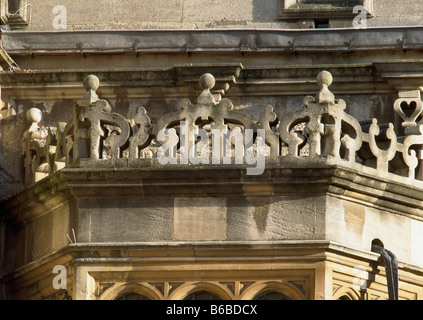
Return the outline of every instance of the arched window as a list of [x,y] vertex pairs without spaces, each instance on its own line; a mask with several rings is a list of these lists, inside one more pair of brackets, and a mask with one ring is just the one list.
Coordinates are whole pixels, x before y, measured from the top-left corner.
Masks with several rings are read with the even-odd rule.
[[266,291],[268,292],[263,292],[254,297],[253,300],[292,300],[292,298],[282,293],[274,291]]
[[221,300],[221,298],[215,294],[209,292],[204,290],[200,291],[194,292],[185,297],[184,300]]

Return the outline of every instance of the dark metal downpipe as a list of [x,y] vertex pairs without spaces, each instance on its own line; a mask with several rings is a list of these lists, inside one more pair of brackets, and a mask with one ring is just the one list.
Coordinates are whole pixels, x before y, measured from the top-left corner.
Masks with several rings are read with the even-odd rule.
[[398,300],[398,265],[396,257],[392,252],[384,248],[383,243],[377,239],[372,241],[372,251],[380,254],[382,258],[386,272],[387,284],[388,288],[389,300]]

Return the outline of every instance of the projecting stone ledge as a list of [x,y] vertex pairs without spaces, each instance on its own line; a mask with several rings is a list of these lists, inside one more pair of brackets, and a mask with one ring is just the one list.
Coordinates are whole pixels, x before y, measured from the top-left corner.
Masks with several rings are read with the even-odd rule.
[[202,166],[186,167],[171,166],[163,168],[147,166],[135,168],[129,167],[99,168],[90,167],[82,168],[65,168],[55,173],[0,203],[0,209],[13,219],[14,215],[23,210],[18,219],[26,220],[64,201],[69,201],[75,197],[96,196],[118,196],[123,192],[127,195],[147,197],[213,197],[278,196],[331,194],[367,202],[423,221],[423,188],[374,175],[370,175],[350,168],[316,161],[312,166],[308,163],[297,161],[289,165],[274,164],[267,166],[261,176],[246,175],[245,166],[231,167]]
[[378,27],[363,29],[346,28],[342,29],[302,29],[298,30],[276,29],[220,29],[150,30],[96,30],[80,31],[74,30],[50,32],[37,31],[25,32],[2,32],[2,42],[5,49],[10,55],[40,55],[56,53],[99,54],[141,54],[162,52],[169,53],[208,52],[310,52],[322,52],[335,51],[342,52],[388,50],[418,50],[422,48],[423,38],[421,25],[409,27]]
[[[229,167],[213,170],[202,167],[179,169],[125,168],[108,169],[80,168],[64,168],[0,204],[3,219],[10,225],[25,225],[34,230],[26,245],[31,249],[33,237],[40,246],[33,249],[33,256],[17,259],[18,263],[27,263],[70,245],[66,236],[75,230],[77,243],[81,245],[115,243],[113,244],[171,243],[196,241],[200,243],[211,241],[221,244],[227,241],[332,241],[356,248],[364,252],[370,251],[371,239],[387,228],[393,230],[399,225],[412,233],[398,233],[396,242],[389,243],[389,247],[397,253],[399,261],[407,259],[409,254],[416,264],[423,264],[419,259],[419,250],[409,242],[410,237],[418,237],[418,232],[423,226],[423,190],[412,186],[398,183],[345,168],[315,163],[315,167],[288,166],[269,166],[261,176],[246,176],[244,169]],[[47,238],[55,239],[47,248],[40,240]],[[368,206],[360,206],[363,201]],[[375,223],[384,220],[383,224]]]

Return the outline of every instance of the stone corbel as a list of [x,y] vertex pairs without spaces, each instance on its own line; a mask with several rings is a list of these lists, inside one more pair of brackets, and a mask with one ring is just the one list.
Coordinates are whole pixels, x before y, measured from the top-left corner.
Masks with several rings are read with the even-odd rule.
[[380,77],[388,82],[393,87],[398,91],[398,98],[394,103],[394,109],[401,122],[401,127],[405,129],[405,128],[422,124],[420,119],[423,109],[421,97],[421,92],[423,92],[423,73],[415,71],[423,69],[423,60],[413,60],[409,61],[392,61],[374,62],[373,64],[376,68]]

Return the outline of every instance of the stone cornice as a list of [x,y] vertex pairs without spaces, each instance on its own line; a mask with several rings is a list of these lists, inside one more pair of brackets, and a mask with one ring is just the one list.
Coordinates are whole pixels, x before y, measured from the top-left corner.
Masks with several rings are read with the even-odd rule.
[[207,71],[212,70],[216,73],[216,85],[212,92],[222,94],[231,86],[235,84],[243,67],[241,63],[234,62],[232,63],[176,64],[171,67],[162,67],[119,69],[76,69],[24,70],[17,70],[13,72],[6,72],[0,73],[0,84],[5,91],[16,100],[45,101],[61,99],[78,100],[81,96],[81,83],[87,74],[94,73],[102,80],[102,88],[99,94],[104,99],[114,99],[117,95],[116,89],[123,87],[127,88],[126,97],[130,99],[137,99],[149,97],[155,94],[154,88],[160,88],[158,95],[163,96],[164,92],[168,98],[186,96],[190,94],[196,94],[199,89],[198,84],[198,78]]
[[419,180],[413,185],[397,181],[391,176],[382,177],[375,172],[364,172],[325,160],[316,160],[312,163],[300,158],[289,160],[284,156],[277,159],[267,159],[264,174],[256,176],[246,175],[245,165],[229,166],[207,165],[209,166],[177,165],[164,167],[155,160],[137,161],[137,166],[128,167],[127,161],[101,161],[103,165],[92,166],[88,163],[81,163],[81,168],[64,168],[13,196],[0,202],[0,212],[3,212],[3,219],[11,219],[18,223],[29,221],[47,213],[58,206],[79,197],[114,196],[122,194],[146,197],[197,197],[201,196],[236,197],[268,197],[305,194],[318,196],[325,194],[344,198],[393,213],[408,216],[423,221],[423,185]]
[[398,90],[407,89],[417,89],[417,86],[423,93],[423,60],[405,59],[401,60],[388,60],[374,61],[373,64],[377,70],[378,73],[381,78],[387,81]]
[[[217,271],[216,265],[226,264],[229,271],[233,264],[244,264],[253,269],[257,263],[270,263],[275,266],[281,265],[305,263],[314,268],[314,264],[324,261],[343,265],[349,267],[356,267],[358,263],[368,264],[376,266],[380,261],[380,255],[374,252],[358,250],[332,241],[322,240],[285,240],[281,241],[226,241],[222,242],[210,241],[199,242],[125,243],[81,243],[71,244],[51,254],[45,256],[17,269],[12,273],[2,275],[5,283],[13,283],[15,288],[23,288],[32,282],[34,278],[46,276],[55,264],[60,264],[74,266],[90,266],[91,275],[97,274],[101,277],[102,272],[119,272],[128,265],[132,265],[133,271],[142,270],[146,272],[168,263],[174,265],[177,261],[181,264],[189,263],[192,269],[197,269],[196,265],[203,265],[202,270],[209,272]],[[421,281],[414,276],[408,274],[423,274],[423,268],[399,260],[399,268],[402,273],[402,279],[410,283],[421,285]],[[115,257],[116,251],[124,251],[127,257]],[[112,264],[115,270],[106,269],[102,266]],[[383,276],[385,271],[381,270]],[[205,264],[210,266],[205,268]]]
[[[196,80],[202,73],[212,72],[216,79],[215,92],[221,94],[230,91],[232,96],[295,95],[304,95],[314,88],[313,79],[316,73],[323,69],[331,72],[337,80],[330,89],[337,94],[395,94],[399,86],[407,85],[422,86],[422,75],[416,71],[422,62],[421,53],[423,46],[423,27],[381,27],[364,29],[236,29],[154,30],[67,31],[45,32],[2,32],[2,44],[6,52],[14,59],[26,59],[24,65],[31,69],[0,73],[0,84],[6,94],[16,100],[46,101],[60,99],[80,99],[80,81],[89,73],[96,74],[102,82],[101,95],[104,99],[116,99],[116,88],[124,86],[127,90],[127,99],[147,98],[155,95],[154,88],[160,88],[158,95],[176,98],[194,93],[192,87],[199,89]],[[145,59],[149,56],[170,53],[185,55],[186,59],[180,58],[166,65],[136,67],[141,64],[137,59]],[[94,68],[81,68],[83,64],[75,63],[76,69],[69,66],[64,60],[81,61],[88,55],[112,55],[116,58],[108,61],[107,66],[98,62]],[[334,59],[315,59],[312,66],[299,58],[317,53],[332,54]],[[47,57],[52,55],[57,59],[57,64],[40,69],[38,65],[46,63],[28,57]],[[285,53],[289,59],[282,61],[268,56]],[[226,62],[216,62],[215,54],[226,55]],[[197,59],[189,58],[192,52],[202,56]],[[392,52],[389,56],[383,56],[383,52]],[[207,57],[207,53],[212,53],[213,59]],[[244,58],[254,57],[254,62]],[[121,59],[125,59],[124,68]]]
[[[212,71],[216,79],[216,84],[212,91],[215,94],[235,96],[288,96],[292,95],[303,96],[315,90],[315,74],[323,69],[328,70],[337,78],[337,82],[332,85],[331,90],[338,95],[351,94],[396,94],[396,89],[385,78],[378,75],[375,67],[371,64],[327,65],[293,65],[245,66],[239,61],[220,63],[192,63],[178,64],[167,67],[138,68],[105,70],[100,68],[86,70],[80,69],[20,70],[0,73],[0,85],[5,95],[19,102],[27,101],[34,102],[56,101],[57,99],[74,100],[80,99],[82,92],[81,83],[84,77],[91,73],[98,76],[102,84],[98,94],[103,99],[116,99],[118,94],[117,89],[125,87],[125,98],[130,99],[147,99],[154,96],[182,99],[188,96],[195,96],[199,89],[197,80],[203,73]],[[291,77],[295,71],[295,78]]]
[[214,52],[246,52],[250,51],[271,52],[325,52],[336,51],[340,52],[386,50],[420,50],[423,46],[422,27],[376,27],[363,29],[346,28],[340,29],[226,29],[196,29],[174,30],[170,29],[152,30],[62,31],[40,31],[16,32],[8,31],[2,33],[2,42],[5,49],[10,55],[45,55],[73,53],[86,55],[91,54],[136,54],[160,52],[167,53]]
[[423,84],[423,76],[415,69],[423,63],[421,59],[406,60],[402,58],[386,60],[378,60],[373,63],[356,61],[350,64],[316,64],[312,66],[308,65],[275,65],[270,63],[266,66],[254,65],[245,66],[240,59],[232,59],[228,62],[181,63],[166,67],[101,69],[103,68],[80,69],[16,70],[12,72],[0,72],[0,85],[5,95],[17,101],[43,102],[60,99],[71,100],[79,100],[83,91],[81,84],[83,78],[89,74],[97,74],[102,84],[98,94],[103,99],[116,99],[119,93],[118,89],[124,86],[126,99],[147,99],[153,96],[165,96],[171,98],[183,98],[196,95],[199,89],[197,80],[201,74],[212,71],[216,79],[216,84],[212,91],[217,94],[235,96],[290,96],[294,95],[303,96],[315,90],[315,74],[323,69],[331,72],[337,80],[330,88],[337,95],[394,94],[404,86],[417,88]]

